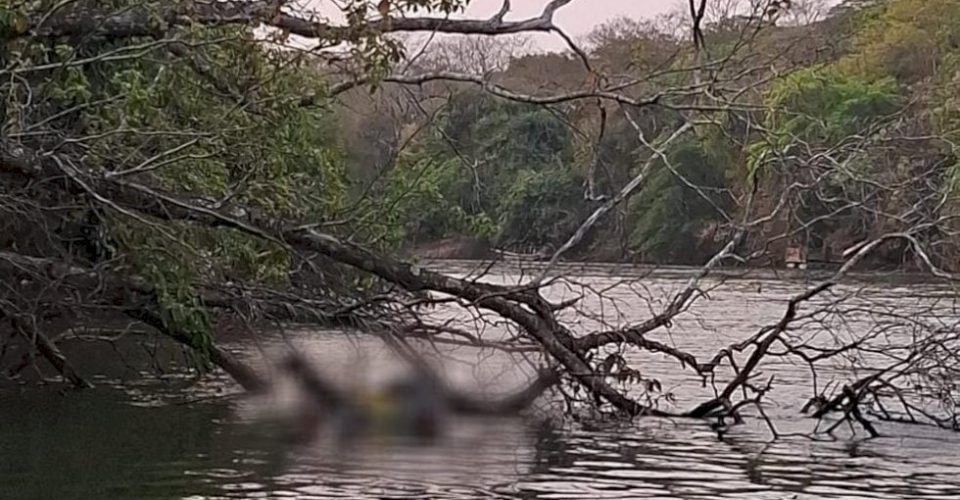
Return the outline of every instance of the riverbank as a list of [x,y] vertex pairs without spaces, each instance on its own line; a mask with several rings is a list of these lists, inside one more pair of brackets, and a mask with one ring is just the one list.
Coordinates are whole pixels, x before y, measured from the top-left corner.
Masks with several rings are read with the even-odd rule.
[[[565,261],[555,264],[548,274],[554,276],[598,277],[653,278],[686,279],[702,270],[697,266],[648,264],[623,262]],[[428,268],[449,273],[468,275],[511,275],[516,274],[535,275],[547,268],[547,262],[497,256],[487,259],[452,259],[418,258],[419,264]],[[828,278],[835,272],[836,268],[811,268],[807,269],[739,266],[735,267],[719,267],[712,270],[710,276],[715,279],[777,280],[790,281],[817,281]],[[847,273],[846,282],[911,284],[942,283],[943,281],[928,273],[903,270],[881,270],[863,269]]]
[[[455,268],[464,270],[476,267],[487,269],[491,272],[518,271],[543,272],[552,254],[544,250],[526,253],[505,251],[494,248],[490,242],[469,237],[451,237],[410,247],[404,253],[411,259],[443,269]],[[618,259],[610,252],[572,254],[573,260],[564,260],[556,268],[556,272],[589,276],[624,275],[639,276],[654,273],[659,276],[670,277],[688,275],[700,269],[695,265],[645,262],[629,258]],[[843,262],[808,261],[805,269],[763,265],[732,266],[717,268],[710,274],[727,278],[745,277],[762,279],[813,280],[824,279],[839,269]],[[926,272],[910,268],[867,263],[860,264],[849,278],[865,281],[882,281],[887,280],[912,283],[934,282],[938,279]]]

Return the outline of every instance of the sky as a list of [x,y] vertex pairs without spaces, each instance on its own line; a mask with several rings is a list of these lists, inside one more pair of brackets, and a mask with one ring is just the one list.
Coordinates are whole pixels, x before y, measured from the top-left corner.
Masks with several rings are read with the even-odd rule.
[[[612,19],[623,16],[635,19],[650,19],[683,4],[686,0],[575,0],[557,11],[554,20],[559,27],[576,39],[589,33],[594,27]],[[549,0],[511,0],[511,12],[506,16],[507,20],[525,19],[539,15]],[[502,0],[471,0],[467,10],[459,17],[486,19],[498,12],[502,4]],[[562,50],[567,46],[557,34],[532,34],[530,38],[532,46],[545,50]],[[339,11],[329,0],[313,0],[305,3],[310,7],[335,20]]]
[[[558,10],[554,19],[556,24],[567,33],[575,38],[588,34],[594,27],[617,17],[626,17],[634,19],[650,19],[681,5],[681,0],[575,0]],[[511,0],[511,13],[505,19],[523,19],[539,15],[549,0]],[[502,4],[502,0],[472,0],[465,13],[466,18],[488,18],[497,12]],[[565,47],[564,43],[557,35],[540,34],[532,36],[532,43],[546,50],[558,50]]]
[[[595,27],[618,17],[625,17],[636,20],[653,19],[657,16],[678,9],[686,13],[687,0],[573,0],[555,13],[554,23],[576,40],[580,39],[591,32]],[[505,19],[510,20],[525,19],[538,16],[550,0],[511,0],[511,10]],[[502,0],[471,0],[466,10],[455,17],[486,19],[498,12],[502,5]],[[528,35],[532,48],[550,51],[565,50],[568,46],[557,34],[536,33]],[[342,16],[335,0],[302,0],[310,10],[316,10],[323,16],[334,22]],[[834,5],[840,0],[807,0],[816,3],[821,3],[827,6]],[[745,0],[709,0],[717,5]],[[374,4],[376,0],[366,0]]]

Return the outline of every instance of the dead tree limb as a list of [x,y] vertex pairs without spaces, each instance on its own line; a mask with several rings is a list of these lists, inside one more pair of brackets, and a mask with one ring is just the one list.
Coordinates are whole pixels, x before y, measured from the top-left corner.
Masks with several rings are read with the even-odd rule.
[[[4,39],[11,40],[22,37],[93,36],[115,38],[160,36],[172,27],[195,25],[212,26],[243,25],[254,27],[265,25],[304,37],[332,40],[343,40],[351,38],[352,30],[349,26],[337,25],[282,10],[276,1],[253,1],[179,2],[171,6],[138,6],[117,11],[84,7],[65,7],[52,12],[39,12],[27,17],[26,22],[20,28],[4,33]],[[369,20],[364,26],[364,30],[382,33],[403,32],[437,32],[442,33],[495,35],[525,32],[548,32],[555,29],[553,18],[556,11],[572,0],[552,0],[538,16],[518,21],[504,21],[502,14],[485,20],[453,19],[441,17],[387,17]]]
[[237,208],[232,211],[239,216],[229,215],[191,200],[185,200],[142,185],[94,174],[68,160],[57,161],[56,155],[38,156],[22,149],[12,150],[8,147],[0,155],[0,170],[12,170],[29,177],[44,175],[68,179],[66,187],[126,216],[140,217],[149,216],[164,220],[176,220],[212,227],[225,227],[290,248],[316,253],[341,263],[369,273],[412,292],[431,290],[458,297],[478,307],[492,311],[516,323],[534,339],[582,385],[623,412],[633,415],[662,413],[630,399],[609,385],[592,368],[576,345],[572,334],[556,320],[553,307],[537,293],[536,287],[519,288],[502,286],[455,278],[387,257],[377,255],[361,247],[317,231],[308,226],[261,218],[252,210]]
[[94,385],[80,375],[66,357],[54,343],[41,332],[35,328],[29,320],[5,313],[13,324],[14,329],[40,353],[61,375],[64,379],[68,381],[76,388],[92,388]]

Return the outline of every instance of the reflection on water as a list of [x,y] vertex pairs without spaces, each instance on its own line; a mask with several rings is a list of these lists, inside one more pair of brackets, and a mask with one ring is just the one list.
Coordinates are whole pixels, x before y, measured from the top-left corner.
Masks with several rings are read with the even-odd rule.
[[[99,378],[96,390],[59,394],[55,388],[0,388],[0,499],[203,498],[378,498],[458,499],[473,498],[573,499],[592,498],[755,499],[960,498],[960,434],[929,428],[881,424],[882,439],[821,442],[789,437],[770,443],[762,426],[755,422],[731,430],[720,441],[705,423],[655,418],[624,422],[534,424],[517,419],[471,419],[448,426],[452,434],[432,446],[417,446],[388,438],[341,444],[287,441],[281,420],[268,425],[256,414],[257,400],[230,393],[232,385],[218,375],[196,380],[186,371],[131,373],[128,368]],[[779,309],[759,310],[754,284],[714,293],[695,326],[692,321],[673,332],[679,342],[713,345],[753,326],[735,322],[749,306],[755,323],[775,315]],[[295,344],[334,364],[356,347],[339,335],[309,332],[296,335]],[[784,432],[811,425],[787,404],[770,409]],[[787,366],[766,367],[785,384],[802,385],[806,379],[802,368]],[[669,376],[674,367],[668,361],[645,360],[647,369]],[[762,284],[774,296],[786,294],[792,285],[772,282]],[[258,352],[254,346],[240,341],[233,348],[254,358]],[[374,342],[360,349],[370,356]],[[717,331],[702,328],[712,321]]]
[[528,427],[512,421],[478,421],[456,427],[456,434],[437,447],[421,447],[383,441],[348,450],[287,444],[266,429],[238,422],[229,402],[221,401],[151,408],[129,407],[119,393],[98,389],[78,396],[31,392],[30,396],[3,397],[0,439],[0,498],[75,499],[104,498],[541,498],[749,498],[753,499],[816,498],[960,498],[960,441],[952,434],[906,428],[907,439],[885,438],[863,442],[816,443],[801,439],[787,439],[768,444],[749,429],[732,431],[722,443],[705,425],[656,419],[556,429]]

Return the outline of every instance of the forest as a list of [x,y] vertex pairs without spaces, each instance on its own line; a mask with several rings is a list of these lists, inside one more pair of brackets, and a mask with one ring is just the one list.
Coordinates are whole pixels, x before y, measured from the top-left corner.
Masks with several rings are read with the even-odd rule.
[[[221,370],[252,393],[271,383],[229,340],[288,324],[373,337],[442,383],[436,345],[456,345],[508,355],[527,375],[517,392],[497,397],[449,387],[447,399],[465,413],[515,413],[549,392],[569,415],[585,408],[626,417],[706,419],[722,430],[750,415],[781,435],[765,411],[780,382],[762,368],[786,359],[811,373],[798,397],[820,436],[848,428],[877,437],[879,421],[960,429],[958,338],[954,299],[960,259],[960,2],[953,0],[690,0],[656,19],[612,19],[581,38],[565,33],[553,20],[575,0],[551,0],[532,18],[513,17],[509,0],[489,19],[465,17],[468,0],[345,0],[341,2],[92,0],[4,0],[0,8],[0,383],[58,380],[79,389],[97,385],[75,343],[95,339],[107,354],[133,332],[178,343],[199,374]],[[749,305],[736,310],[738,337],[707,353],[672,341],[728,284],[728,273],[782,267],[791,248],[824,267],[765,304],[777,311],[771,322],[754,322]],[[645,275],[624,280],[630,298],[583,282],[566,264],[588,261],[689,267],[668,291],[648,289]],[[865,294],[859,273],[876,270],[934,283],[948,290],[894,302]],[[690,387],[710,388],[709,395],[681,401],[644,363],[666,358]],[[518,253],[527,265],[515,283],[485,279],[487,270]],[[477,259],[470,273],[447,272],[431,263],[434,257]],[[569,49],[546,53],[531,43],[533,32],[560,37]],[[557,289],[580,290],[558,299]]]
[[[716,5],[703,22],[703,52],[695,54],[684,31],[668,17],[649,21],[620,19],[595,28],[582,45],[587,66],[573,53],[525,53],[523,38],[442,41],[411,64],[427,71],[482,75],[482,80],[424,82],[416,90],[385,87],[373,97],[348,100],[348,113],[364,112],[350,124],[345,163],[350,179],[370,179],[387,192],[404,192],[395,221],[399,242],[414,245],[467,236],[506,250],[534,252],[559,248],[587,216],[615,195],[649,161],[647,186],[629,195],[569,254],[572,259],[701,265],[721,248],[746,210],[740,202],[748,192],[754,195],[752,210],[773,211],[780,193],[797,183],[816,186],[746,232],[743,245],[757,256],[746,265],[782,265],[785,246],[803,247],[812,260],[840,262],[844,251],[887,232],[925,226],[916,236],[936,264],[951,269],[956,265],[953,222],[956,116],[957,7],[952,2],[846,2],[829,9],[795,5],[797,12],[771,23]],[[915,251],[902,241],[886,245],[870,257],[870,266],[917,269]],[[693,130],[653,153],[644,143],[658,144],[675,131],[702,100],[695,79],[706,83],[714,111],[698,118]],[[585,86],[617,88],[617,98],[556,99],[556,94]],[[826,152],[843,167],[829,171],[807,163]],[[696,57],[712,62],[698,73],[690,70]],[[549,90],[554,99],[540,99]]]

